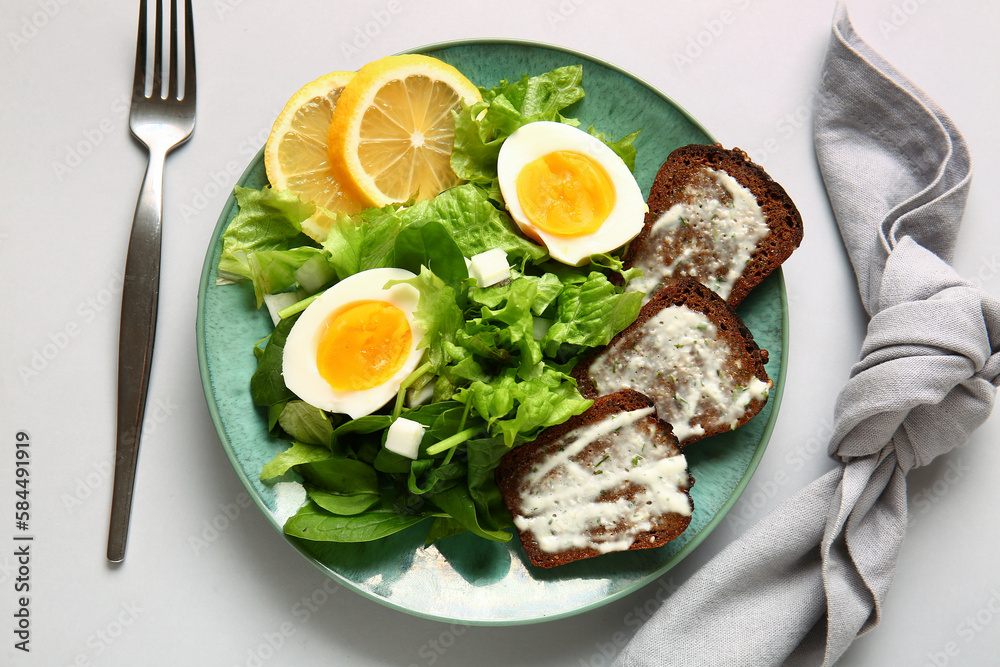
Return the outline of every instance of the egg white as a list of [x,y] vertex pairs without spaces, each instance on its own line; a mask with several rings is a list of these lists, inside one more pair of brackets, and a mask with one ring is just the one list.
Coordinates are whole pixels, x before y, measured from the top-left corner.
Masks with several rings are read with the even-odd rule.
[[[524,125],[507,138],[500,149],[497,168],[499,185],[509,213],[522,232],[541,241],[554,259],[568,265],[579,266],[586,263],[592,254],[610,252],[621,247],[637,235],[642,228],[647,207],[638,185],[625,163],[603,142],[578,128],[559,122],[539,121]],[[607,218],[597,230],[589,234],[574,236],[564,236],[552,234],[533,225],[525,214],[517,193],[517,178],[524,167],[535,160],[555,151],[572,151],[586,155],[601,165],[609,176],[615,191],[615,205]]]
[[[346,414],[354,419],[370,414],[384,405],[399,391],[400,384],[419,364],[423,353],[417,349],[425,332],[414,321],[414,313],[419,300],[419,291],[409,284],[398,284],[385,288],[387,282],[397,280],[407,280],[414,277],[413,273],[399,268],[381,268],[361,272],[347,278],[334,285],[321,295],[304,310],[290,331],[283,351],[282,372],[286,386],[305,402],[326,411]],[[380,385],[364,390],[336,390],[321,375],[316,362],[318,345],[330,316],[343,307],[357,301],[381,301],[391,304],[403,312],[411,329],[411,347],[404,365],[390,378]]]

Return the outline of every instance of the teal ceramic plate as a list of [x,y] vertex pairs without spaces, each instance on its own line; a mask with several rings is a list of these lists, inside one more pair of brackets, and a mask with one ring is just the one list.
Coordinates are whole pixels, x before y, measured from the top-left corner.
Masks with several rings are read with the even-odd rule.
[[[426,548],[420,526],[379,542],[360,544],[321,544],[289,540],[305,558],[338,582],[390,607],[424,617],[482,625],[524,624],[564,617],[598,607],[655,580],[693,550],[720,522],[744,489],[764,451],[775,420],[783,386],[787,340],[787,303],[780,271],[761,284],[739,309],[759,344],[771,354],[767,369],[776,386],[764,410],[745,426],[733,432],[699,442],[686,452],[696,483],[691,491],[695,509],[691,524],[683,535],[662,548],[610,554],[544,571],[528,565],[516,538],[503,546],[467,534],[452,537]],[[252,292],[244,285],[217,286],[216,279],[222,232],[238,209],[234,198],[229,197],[208,250],[200,286],[197,332],[201,373],[210,412],[232,466],[261,510],[281,533],[274,516],[275,502],[271,488],[258,481],[262,466],[286,445],[268,436],[265,415],[252,405],[248,381],[256,365],[252,346],[271,332],[268,313],[255,310]],[[618,137],[640,127],[636,176],[646,196],[657,169],[673,148],[690,143],[713,143],[709,133],[667,97],[623,71],[582,54],[527,42],[453,42],[420,49],[456,66],[477,85],[492,86],[501,79],[541,73],[563,65],[583,63],[586,98],[568,111],[583,122]],[[240,180],[240,185],[257,188],[267,184],[262,154],[257,155]]]

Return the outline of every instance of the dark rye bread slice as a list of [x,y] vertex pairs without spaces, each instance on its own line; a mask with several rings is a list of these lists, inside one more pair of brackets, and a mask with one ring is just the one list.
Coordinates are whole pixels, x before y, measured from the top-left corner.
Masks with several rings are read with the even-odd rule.
[[[761,209],[770,232],[758,242],[739,278],[735,281],[726,299],[731,306],[737,306],[749,292],[787,259],[800,244],[803,234],[802,217],[785,190],[739,148],[727,149],[718,144],[710,145],[691,144],[674,150],[660,168],[652,185],[647,203],[649,209],[642,229],[626,250],[623,260],[626,267],[646,267],[650,271],[669,266],[684,252],[699,248],[692,257],[683,260],[664,281],[676,280],[687,275],[698,278],[713,288],[712,278],[725,270],[707,264],[713,261],[708,254],[713,249],[718,252],[719,244],[708,238],[704,230],[692,225],[683,225],[667,240],[661,232],[653,233],[653,227],[663,214],[679,203],[692,202],[705,197],[731,202],[731,195],[705,173],[705,169],[724,172],[750,190]],[[644,290],[654,294],[656,286]]]
[[[597,349],[577,364],[572,373],[583,396],[593,398],[629,387],[654,399],[659,418],[670,423],[682,447],[702,438],[730,430],[745,423],[762,409],[772,384],[766,372],[767,352],[759,347],[735,310],[711,290],[691,278],[667,285],[642,307],[635,321],[612,339],[606,347]],[[706,316],[707,322],[692,319],[694,329],[683,323],[688,316],[682,309],[672,310],[677,305]],[[714,326],[716,344],[706,335],[712,331],[708,323]]]
[[[641,525],[618,522],[610,527],[597,526],[581,532],[586,540],[631,538],[631,542],[613,550],[634,550],[661,546],[679,536],[689,525],[693,506],[688,490],[694,482],[668,424],[658,419],[655,410],[635,423],[643,442],[636,444],[629,440],[631,434],[625,427],[596,439],[570,458],[581,465],[588,481],[606,480],[612,487],[598,492],[599,501],[577,496],[587,493],[586,484],[575,487],[566,487],[575,502],[587,503],[589,509],[600,512],[602,503],[613,503],[621,499],[632,503],[647,487],[623,480],[617,487],[614,467],[605,478],[597,471],[609,464],[607,458],[613,454],[620,468],[623,459],[625,466],[651,465],[670,457],[680,457],[681,468],[674,498],[686,504],[687,514],[667,512],[649,517],[650,529],[640,531]],[[529,475],[569,447],[582,431],[620,413],[653,408],[652,400],[638,392],[626,390],[598,398],[587,411],[560,424],[544,430],[536,439],[506,453],[495,471],[495,477],[504,501],[514,519],[524,551],[532,565],[547,568],[600,555],[603,551],[589,546],[573,546],[554,551],[544,551],[532,528],[517,527],[518,521],[532,514],[525,506],[522,491],[530,491]],[[552,481],[559,485],[567,485],[567,479],[556,476]],[[668,482],[661,482],[660,493],[667,489]],[[548,530],[550,525],[541,521],[542,529]],[[553,473],[543,472],[545,480]]]

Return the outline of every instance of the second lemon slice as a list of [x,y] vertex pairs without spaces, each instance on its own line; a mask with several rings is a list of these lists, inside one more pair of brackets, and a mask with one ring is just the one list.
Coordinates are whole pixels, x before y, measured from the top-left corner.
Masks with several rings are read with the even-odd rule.
[[[354,197],[347,193],[330,169],[327,141],[329,127],[342,92],[355,73],[350,72],[332,72],[306,85],[293,95],[277,118],[265,146],[264,164],[268,179],[273,188],[293,190],[304,201],[310,201],[327,210],[334,212],[342,211],[353,215],[364,207]],[[317,210],[316,214],[302,224],[303,232],[315,240],[323,242],[334,219],[321,210]]]
[[385,56],[362,67],[345,88],[338,102],[329,131],[328,145],[332,172],[350,195],[368,205],[381,206],[410,199],[426,199],[457,183],[458,179],[451,168],[450,160],[454,139],[454,122],[452,113],[461,103],[472,104],[481,99],[478,89],[455,68],[437,59],[420,55]]

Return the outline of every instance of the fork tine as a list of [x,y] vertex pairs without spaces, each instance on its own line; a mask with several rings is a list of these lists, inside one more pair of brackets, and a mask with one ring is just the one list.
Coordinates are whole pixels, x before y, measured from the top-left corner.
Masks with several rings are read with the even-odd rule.
[[145,97],[147,37],[147,29],[148,13],[146,0],[140,0],[136,57],[132,96],[133,99]]
[[185,6],[185,80],[184,99],[194,102],[196,95],[195,41],[194,37],[192,0],[186,0]]
[[163,37],[163,5],[162,0],[156,0],[155,24],[154,37],[154,56],[152,90],[151,95],[155,98],[162,98],[162,59]]
[[176,99],[178,88],[178,52],[179,48],[178,43],[178,24],[179,18],[177,12],[177,0],[170,0],[170,33],[167,99]]

